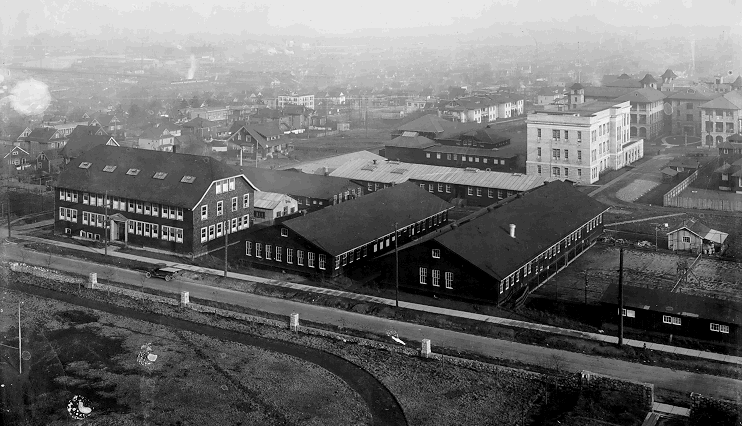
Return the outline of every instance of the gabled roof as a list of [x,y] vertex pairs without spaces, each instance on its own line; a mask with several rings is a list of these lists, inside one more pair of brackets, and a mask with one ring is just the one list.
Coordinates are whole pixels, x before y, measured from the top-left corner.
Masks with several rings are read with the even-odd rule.
[[324,174],[326,169],[328,173],[333,171],[344,164],[356,160],[364,160],[370,162],[374,160],[381,162],[386,160],[383,156],[367,151],[360,151],[351,153],[344,154],[319,160],[315,160],[307,162],[291,165],[290,169],[300,171],[309,174]]
[[445,128],[451,128],[453,123],[443,119],[434,114],[427,114],[417,119],[402,125],[397,128],[398,131],[404,131],[421,132],[438,134],[443,132]]
[[91,120],[91,122],[97,122],[102,126],[108,126],[114,119],[119,120],[112,114],[100,114]]
[[616,78],[618,79],[631,79],[632,77],[625,73],[621,74],[621,75]]
[[613,87],[604,87],[588,86],[584,88],[584,93],[585,97],[614,98],[621,96],[631,91],[631,88]]
[[260,191],[254,192],[254,207],[260,209],[272,210],[288,199],[295,201],[290,197],[283,193],[279,193]]
[[672,230],[666,234],[669,235],[684,229],[705,240],[709,240],[722,245],[727,238],[728,234],[710,228],[696,219],[692,218],[684,220]]
[[737,88],[741,88],[742,86],[742,76],[738,75],[734,82],[731,83],[731,86]]
[[736,145],[734,144],[741,143],[742,141],[742,134],[738,133],[732,135],[727,138],[727,141],[733,144],[734,145],[730,146],[728,147],[733,147]]
[[248,124],[244,121],[234,121],[230,127],[229,130],[229,135],[233,135],[238,132],[241,128],[245,127]]
[[627,101],[643,103],[661,101],[659,100],[665,99],[666,95],[662,93],[662,92],[652,88],[642,88],[630,92],[623,95],[617,98],[616,101],[621,102]]
[[[728,300],[713,298],[646,287],[623,285],[623,292],[624,308],[641,309],[683,317],[683,316],[721,322],[725,324],[742,325],[742,303]],[[601,298],[602,303],[616,305],[618,298],[618,285],[614,283],[608,286]]]
[[[241,176],[252,186],[248,180],[233,168],[213,158],[186,154],[98,145],[72,160],[59,176],[58,187],[87,192],[104,193],[108,191],[109,195],[163,204],[191,209],[196,205],[215,180],[231,177]],[[195,176],[193,183],[180,182],[184,176]],[[152,177],[158,172],[167,173],[164,179],[156,179]],[[116,166],[112,173],[104,171],[105,166]],[[126,173],[131,169],[140,170],[135,176]],[[91,164],[88,168],[79,168],[84,161]]]
[[687,100],[703,100],[707,101],[722,96],[722,93],[707,91],[703,91],[691,88],[685,88],[673,92],[665,97],[666,99]]
[[661,173],[673,177],[679,174],[677,171],[668,167],[666,167],[661,170]]
[[28,156],[30,155],[27,151],[22,148],[18,146],[2,145],[0,145],[1,149],[0,152],[4,152],[5,153],[3,157],[4,158],[8,157],[8,156],[12,155],[12,152],[16,151],[19,153],[15,156],[22,155]]
[[254,115],[253,113],[253,117],[263,119],[280,119],[282,115],[281,115],[280,111],[275,110],[270,108],[261,108],[263,109],[258,109]]
[[355,188],[359,186],[348,179],[321,175],[306,174],[294,171],[280,170],[274,170],[250,167],[243,167],[243,174],[261,191],[266,191],[290,195],[290,196],[323,199],[332,199],[334,195],[343,193],[350,188]]
[[392,141],[385,142],[385,146],[389,147],[406,148],[414,148],[423,149],[434,146],[437,144],[432,140],[423,136],[419,136],[416,132],[406,132],[402,135],[397,137],[391,140]]
[[47,142],[51,141],[57,132],[57,129],[49,127],[34,128],[31,133],[27,137],[23,138],[28,141],[39,142]]
[[501,134],[488,126],[486,127],[473,130],[463,133],[462,137],[463,136],[471,137],[477,141],[482,142],[486,144],[497,144],[508,141],[511,139],[509,135]]
[[107,134],[103,128],[99,126],[93,125],[77,125],[67,137],[71,139],[79,135],[96,134]]
[[681,157],[679,158],[675,158],[666,164],[667,167],[678,167],[694,169],[700,167],[700,162],[696,159],[685,157]]
[[283,134],[277,125],[266,124],[264,125],[249,125],[245,127],[248,132],[255,132],[264,138],[275,136],[279,136]]
[[394,223],[400,229],[431,216],[452,208],[451,204],[411,183],[405,183],[388,188],[320,210],[311,214],[284,222],[283,226],[294,232],[331,255],[336,256],[354,249],[394,232]]
[[195,128],[203,128],[214,127],[218,126],[218,123],[213,121],[208,120],[201,117],[198,117],[193,119],[182,124],[182,127]]
[[[501,203],[493,209],[436,237],[436,242],[497,280],[503,279],[532,259],[593,218],[609,208],[581,192],[568,182],[554,181],[538,187],[508,202]],[[515,238],[511,238],[509,232],[509,224],[516,225]]]
[[92,135],[89,134],[85,135],[78,135],[73,138],[70,138],[63,148],[59,151],[61,156],[65,158],[76,158],[82,153],[96,146],[105,145],[120,146],[114,138],[108,135]]
[[581,85],[581,84],[576,82],[569,88],[572,90],[581,90],[585,88]]
[[604,83],[604,87],[612,87],[633,88],[641,88],[642,84],[639,80],[635,79],[619,79]]

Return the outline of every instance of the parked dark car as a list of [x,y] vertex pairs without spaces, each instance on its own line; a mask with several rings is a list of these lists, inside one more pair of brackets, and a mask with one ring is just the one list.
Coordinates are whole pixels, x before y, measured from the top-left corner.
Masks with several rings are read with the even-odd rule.
[[151,277],[161,278],[168,282],[172,280],[174,276],[175,276],[182,272],[182,270],[177,268],[171,267],[156,267],[145,271],[146,278],[153,278]]

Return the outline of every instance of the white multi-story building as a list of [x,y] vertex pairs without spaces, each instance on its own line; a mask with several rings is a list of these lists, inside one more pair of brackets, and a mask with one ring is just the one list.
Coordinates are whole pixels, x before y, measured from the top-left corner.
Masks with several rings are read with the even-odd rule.
[[583,87],[577,83],[571,87],[568,102],[561,110],[537,111],[528,115],[527,124],[527,174],[546,176],[548,180],[565,179],[587,184],[598,181],[603,170],[619,169],[643,157],[643,139],[631,138],[630,133],[630,121],[631,105],[629,101],[621,102],[608,102],[596,101],[585,103]]
[[315,109],[315,95],[311,94],[306,94],[302,95],[296,94],[292,94],[288,95],[279,95],[277,100],[278,108],[282,108],[287,104],[303,106],[310,109]]

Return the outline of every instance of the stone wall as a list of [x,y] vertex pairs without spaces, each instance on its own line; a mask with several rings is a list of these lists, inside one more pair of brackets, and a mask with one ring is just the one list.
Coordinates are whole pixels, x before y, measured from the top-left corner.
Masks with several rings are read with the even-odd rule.
[[654,399],[654,385],[649,383],[644,383],[626,380],[594,373],[587,371],[580,372],[580,384],[583,390],[587,389],[603,391],[618,391],[630,399],[634,399],[641,402],[642,408],[651,411],[653,407]]
[[742,405],[734,402],[707,397],[697,393],[691,393],[690,426],[706,426],[710,425],[721,426],[733,426],[742,425]]
[[73,284],[82,284],[86,283],[86,279],[66,275],[53,270],[40,267],[27,265],[23,263],[11,262],[10,265],[10,269],[15,272],[25,273],[47,279]]

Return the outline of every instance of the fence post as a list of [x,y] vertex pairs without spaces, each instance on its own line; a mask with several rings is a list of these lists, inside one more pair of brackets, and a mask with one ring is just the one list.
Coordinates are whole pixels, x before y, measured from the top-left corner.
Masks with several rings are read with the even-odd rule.
[[431,349],[431,343],[430,339],[422,339],[421,346],[421,357],[425,358],[429,358],[432,352]]
[[292,313],[290,317],[290,330],[293,331],[298,331],[299,327],[299,314],[297,313]]
[[183,307],[187,307],[189,304],[189,292],[185,291],[181,291],[180,306]]
[[95,289],[97,284],[97,273],[89,273],[89,278],[86,284],[87,284],[86,287],[91,289]]

